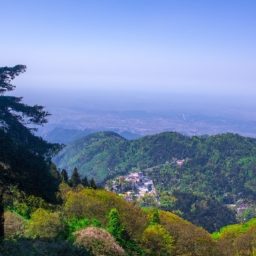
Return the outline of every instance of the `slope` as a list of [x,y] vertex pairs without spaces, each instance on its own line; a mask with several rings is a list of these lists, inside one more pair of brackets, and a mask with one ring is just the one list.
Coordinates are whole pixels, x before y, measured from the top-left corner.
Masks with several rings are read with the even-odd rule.
[[117,175],[124,174],[131,170],[134,167],[145,168],[163,163],[167,160],[173,157],[183,157],[192,154],[186,147],[190,138],[177,133],[166,132],[152,136],[148,136],[135,140],[129,141],[117,134],[112,132],[101,132],[86,136],[69,144],[63,149],[53,159],[59,168],[64,168],[71,172],[76,166],[83,177],[84,175],[93,178],[99,183],[104,181]]

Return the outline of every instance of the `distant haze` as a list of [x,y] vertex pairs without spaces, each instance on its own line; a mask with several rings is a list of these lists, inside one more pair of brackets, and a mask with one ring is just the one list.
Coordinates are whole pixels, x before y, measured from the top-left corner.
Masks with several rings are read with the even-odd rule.
[[40,135],[45,136],[56,127],[64,129],[81,130],[88,130],[80,134],[96,131],[114,131],[124,135],[127,132],[134,135],[127,137],[137,137],[167,131],[176,131],[188,135],[215,134],[229,132],[238,133],[247,136],[256,137],[256,103],[253,96],[242,96],[195,93],[164,93],[160,92],[156,93],[150,92],[126,92],[110,90],[60,90],[36,89],[24,90],[18,88],[13,94],[23,96],[24,103],[44,105],[52,114],[49,118],[49,123],[44,126],[40,131]]

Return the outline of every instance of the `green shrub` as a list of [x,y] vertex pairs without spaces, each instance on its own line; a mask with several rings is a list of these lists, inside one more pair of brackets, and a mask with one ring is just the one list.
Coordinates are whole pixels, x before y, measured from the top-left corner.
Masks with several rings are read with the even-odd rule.
[[35,212],[31,214],[31,218],[28,223],[26,227],[26,234],[30,237],[34,238],[38,237],[44,239],[52,239],[56,237],[58,237],[65,236],[66,228],[66,227],[63,221],[61,220],[60,215],[57,211],[52,213],[41,208],[40,208],[35,211]]

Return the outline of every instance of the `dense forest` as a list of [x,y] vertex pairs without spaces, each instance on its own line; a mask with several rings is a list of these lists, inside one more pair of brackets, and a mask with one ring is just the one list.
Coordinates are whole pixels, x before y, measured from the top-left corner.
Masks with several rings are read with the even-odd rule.
[[[208,137],[186,137],[176,133],[166,133],[145,137],[138,140],[128,141],[117,134],[110,132],[102,132],[84,137],[65,147],[55,159],[57,166],[52,162],[51,157],[54,153],[61,149],[61,145],[49,143],[34,135],[31,125],[41,125],[47,122],[48,112],[40,105],[31,106],[24,104],[21,97],[8,96],[4,94],[16,88],[10,82],[18,75],[26,71],[26,67],[22,65],[0,68],[0,226],[0,255],[146,255],[174,255],[178,256],[207,255],[211,256],[242,255],[254,255],[256,251],[255,236],[256,220],[252,219],[248,222],[221,227],[234,218],[234,213],[223,206],[220,202],[236,200],[242,196],[254,200],[254,164],[255,140],[231,134],[227,134]],[[141,170],[156,183],[160,192],[161,210],[156,204],[146,208],[133,201],[129,202],[112,192],[104,189],[101,185],[108,179],[127,172],[131,170]],[[215,226],[209,226],[208,230],[215,230],[213,234],[176,215],[175,212],[201,226],[205,223],[215,223]],[[72,171],[68,173],[59,162],[64,159],[68,163],[65,168]],[[175,165],[174,159],[184,159],[183,165]],[[214,214],[217,210],[219,214],[218,219]]]
[[[256,170],[255,167],[256,139],[241,136],[237,134],[223,134],[205,137],[200,137],[196,136],[190,137],[173,132],[167,132],[150,136],[146,136],[136,140],[128,141],[117,134],[112,132],[102,132],[94,134],[88,135],[69,144],[59,152],[54,161],[59,168],[65,168],[71,172],[76,166],[82,176],[93,177],[98,183],[102,183],[107,180],[118,175],[126,174],[134,168],[139,168],[139,170],[144,170],[153,177],[157,184],[160,183],[164,185],[162,189],[169,190],[173,190],[178,188],[183,192],[195,191],[202,195],[210,195],[218,199],[223,199],[224,193],[232,193],[234,197],[241,193],[252,198],[254,198],[256,192],[254,187]],[[165,163],[172,162],[173,158],[186,160],[182,166],[177,166]],[[232,203],[231,197],[229,202]]]

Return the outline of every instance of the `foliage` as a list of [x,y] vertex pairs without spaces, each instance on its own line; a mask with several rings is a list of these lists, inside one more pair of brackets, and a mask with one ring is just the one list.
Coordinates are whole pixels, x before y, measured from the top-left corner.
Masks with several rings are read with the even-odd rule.
[[[144,171],[147,176],[153,178],[155,184],[162,184],[162,189],[168,191],[179,190],[183,192],[191,193],[191,191],[201,193],[201,195],[210,196],[215,199],[224,199],[225,193],[231,193],[237,196],[239,192],[248,195],[255,196],[252,176],[256,176],[255,162],[256,144],[256,139],[244,137],[237,134],[227,133],[208,137],[208,138],[195,136],[189,137],[173,132],[166,132],[159,134],[150,136],[146,136],[136,140],[128,141],[116,134],[111,132],[102,132],[89,135],[67,145],[53,160],[62,168],[74,168],[76,165],[81,175],[94,178],[97,183],[101,183],[118,175],[122,174],[126,174],[134,167]],[[175,165],[175,159],[184,159],[185,161],[182,166]],[[165,164],[167,160],[170,164]]]
[[111,209],[111,210],[109,214],[109,219],[107,231],[115,238],[120,246],[125,250],[128,255],[142,255],[143,252],[136,241],[132,239],[123,225],[118,212],[115,208]]
[[[40,196],[48,201],[55,202],[55,192],[57,192],[58,184],[58,180],[52,175],[49,164],[45,161],[44,156],[35,154],[29,151],[21,145],[16,144],[13,139],[0,128],[0,200],[0,221],[1,219],[0,228],[0,236],[3,236],[4,231],[3,214],[3,194],[6,190],[6,193],[12,193],[10,186],[18,186],[18,188],[24,191],[28,194],[38,197]],[[23,204],[18,211],[25,215],[29,214],[26,204]]]
[[256,249],[256,219],[251,219],[251,220],[245,223],[235,224],[236,225],[231,225],[224,227],[218,232],[213,233],[212,236],[217,242],[217,247],[218,245],[219,250],[223,250],[223,255],[228,256],[233,254],[234,255],[255,255]]
[[37,196],[41,196],[50,201],[54,201],[55,196],[54,195],[58,188],[58,183],[56,179],[51,172],[48,164],[45,160],[43,156],[34,154],[30,152],[25,148],[21,145],[17,145],[0,127],[0,184],[4,184],[5,189],[7,189],[7,185],[16,185],[22,190],[30,194]]
[[112,166],[115,166],[123,156],[123,151],[126,147],[126,140],[117,134],[112,132],[101,132],[103,133],[92,134],[77,140],[77,143],[73,143],[69,144],[54,158],[54,162],[61,168],[65,168],[70,171],[71,168],[77,167],[81,175],[82,176],[86,176],[90,179],[94,179],[98,184],[108,177],[109,172],[112,173]]
[[157,208],[156,208],[153,214],[152,221],[151,220],[151,225],[158,224],[160,224],[159,212]]
[[97,186],[93,178],[90,180],[90,187],[93,189],[97,189]]
[[117,196],[113,193],[102,189],[94,190],[89,188],[85,188],[85,189],[79,192],[68,192],[66,201],[63,209],[65,214],[69,218],[74,217],[81,218],[85,217],[89,219],[94,218],[98,219],[102,224],[103,226],[107,226],[108,221],[107,217],[111,209],[116,208],[120,216],[121,221],[130,238],[134,240],[138,240],[146,227],[148,226],[149,220],[147,216],[138,206],[124,200]]
[[146,251],[146,255],[164,255],[162,256],[168,255],[172,255],[173,245],[174,240],[167,230],[162,227],[162,226],[158,224],[153,224],[155,225],[150,225],[144,232],[142,236],[142,245]]
[[[14,78],[26,70],[26,66],[22,65],[18,65],[13,67],[4,67],[0,68],[0,156],[0,237],[4,237],[3,200],[3,193],[7,190],[9,185],[18,185],[20,189],[32,194],[39,195],[50,200],[54,200],[54,195],[58,186],[58,182],[54,177],[49,164],[49,158],[52,154],[60,146],[49,143],[34,135],[32,131],[37,129],[30,128],[35,125],[42,125],[47,122],[47,118],[50,114],[43,107],[38,105],[30,106],[22,102],[22,97],[8,96],[4,94],[15,89],[11,82]],[[48,162],[45,162],[47,157]]]
[[7,191],[4,194],[4,199],[3,203],[4,205],[5,211],[8,211],[16,213],[26,219],[29,219],[32,212],[36,211],[39,208],[41,208],[49,210],[55,210],[57,206],[53,204],[46,202],[43,198],[25,193],[24,191],[20,191],[17,186],[9,186]]
[[[173,255],[208,255],[212,256],[229,255],[236,255],[231,253],[238,247],[240,251],[245,250],[253,251],[254,232],[250,230],[254,227],[255,220],[244,224],[245,232],[231,239],[228,236],[220,238],[216,244],[208,233],[204,230],[193,225],[174,214],[153,208],[146,208],[142,211],[138,206],[123,200],[113,193],[103,190],[95,190],[88,188],[84,188],[76,192],[71,187],[71,191],[67,192],[63,210],[61,216],[57,207],[51,211],[43,209],[39,209],[32,213],[31,218],[25,226],[25,231],[22,227],[20,233],[20,223],[25,221],[15,213],[7,213],[11,216],[18,216],[17,222],[13,221],[13,229],[11,234],[17,233],[21,235],[25,232],[26,236],[35,237],[40,237],[41,240],[50,239],[54,244],[54,239],[62,237],[62,239],[69,237],[70,242],[75,241],[76,238],[71,236],[72,231],[82,232],[84,229],[91,228],[91,226],[106,227],[111,218],[107,218],[108,212],[112,219],[119,220],[108,226],[113,226],[117,237],[122,237],[114,243],[122,247],[127,255],[152,255],[155,251],[157,256],[161,251],[167,256],[170,250]],[[93,240],[92,243],[97,250],[102,250],[108,246],[113,246],[113,243],[104,244],[107,238],[102,242],[100,236],[93,237],[83,241]],[[164,239],[166,234],[171,240],[170,246],[166,249]],[[229,254],[222,254],[225,248],[228,250]],[[162,228],[151,228],[157,225]],[[231,243],[235,238],[236,244]],[[53,252],[56,249],[50,248]],[[64,182],[62,185],[68,186]],[[9,243],[8,248],[11,248]]]
[[44,239],[52,239],[58,237],[62,237],[66,232],[66,227],[64,223],[62,221],[58,212],[54,212],[52,213],[45,210],[41,208],[38,208],[33,214],[32,212],[31,218],[26,227],[26,232],[28,236],[34,238],[38,237]]
[[222,227],[220,230],[221,231],[215,232],[212,234],[212,237],[216,240],[218,240],[224,238],[232,238],[240,236],[242,234],[246,233],[250,228],[255,227],[256,229],[256,218],[254,218],[244,223],[235,224]]
[[102,229],[93,227],[90,227],[76,232],[75,231],[74,236],[76,236],[75,244],[79,245],[80,246],[90,247],[92,251],[93,255],[110,255],[108,256],[117,255],[124,255],[124,250],[118,245],[113,237],[106,231]]
[[[113,132],[101,132],[99,133],[88,135],[69,144],[54,158],[54,162],[61,168],[74,168],[76,165],[81,175],[90,178],[94,178],[97,183],[101,183],[105,180],[109,179],[119,174],[124,174],[133,167],[137,167],[144,168],[162,163],[174,156],[182,155],[182,146],[177,144],[183,144],[183,142],[176,139],[184,137],[177,133],[164,133],[159,135],[147,136],[137,140],[128,141],[117,134]],[[165,151],[164,149],[170,148],[170,144],[174,141],[173,146],[179,146],[172,149],[175,151]]]
[[108,230],[109,233],[117,239],[117,241],[121,241],[123,238],[124,227],[123,226],[121,222],[120,217],[118,211],[114,208],[110,211],[109,215]]
[[26,221],[19,215],[15,213],[9,212],[5,212],[4,215],[5,220],[4,224],[5,234],[5,238],[16,238],[21,236],[24,235],[25,231],[25,225]]
[[98,219],[92,218],[91,220],[86,218],[79,218],[73,217],[69,219],[68,219],[67,223],[68,227],[68,239],[70,242],[74,242],[75,239],[73,235],[74,232],[77,231],[84,229],[90,226],[96,227],[100,228],[102,225]]
[[81,178],[76,167],[75,167],[71,176],[69,180],[69,182],[70,186],[74,188],[77,187],[78,184],[81,184],[82,180],[81,182]]
[[61,174],[61,181],[65,183],[68,183],[68,175],[66,170],[64,169],[62,169]]
[[[210,232],[216,231],[223,226],[236,222],[235,212],[227,208],[225,204],[234,204],[242,197],[252,201],[256,201],[255,183],[254,178],[256,174],[256,139],[244,137],[237,134],[228,133],[206,137],[188,137],[177,133],[167,132],[130,141],[124,139],[115,133],[107,132],[101,132],[84,137],[66,146],[55,159],[59,165],[65,167],[77,165],[81,174],[96,180],[100,184],[108,179],[135,169],[142,170],[147,177],[153,180],[160,198],[162,209],[174,211],[195,224],[204,227]],[[142,206],[157,205],[153,198],[146,195],[137,202]],[[236,216],[247,219],[254,216],[253,210],[249,209]],[[185,159],[181,166],[177,164],[176,159]],[[179,200],[173,195],[179,192]]]
[[[160,207],[162,209],[170,211],[174,211],[184,218],[190,221],[196,225],[201,226],[210,232],[213,232],[228,224],[236,223],[236,219],[235,212],[218,202],[209,197],[202,196],[189,193],[181,192],[177,190],[171,193],[171,197],[176,199],[170,206],[166,207]],[[179,209],[179,212],[175,211]]]
[[174,244],[173,255],[196,255],[221,256],[222,252],[218,250],[215,243],[208,232],[201,228],[196,227],[189,222],[182,219],[176,215],[172,213],[163,211],[159,211],[159,216],[161,221],[161,225],[169,232],[174,239]]
[[50,112],[45,111],[43,106],[36,105],[32,106],[27,105],[22,102],[22,97],[9,96],[5,96],[4,94],[15,89],[15,86],[11,84],[11,80],[20,74],[26,71],[26,65],[17,65],[13,67],[4,67],[0,68],[0,125],[4,130],[16,143],[21,144],[26,147],[30,151],[39,154],[44,154],[48,151],[53,149],[53,144],[48,143],[41,138],[34,136],[32,132],[33,128],[28,128],[28,125],[44,125],[47,121],[46,117],[50,115]]
[[[84,187],[90,187],[90,184],[86,176],[82,178],[82,181],[81,182]],[[94,182],[95,183],[95,182]],[[96,184],[95,184],[96,185]]]

